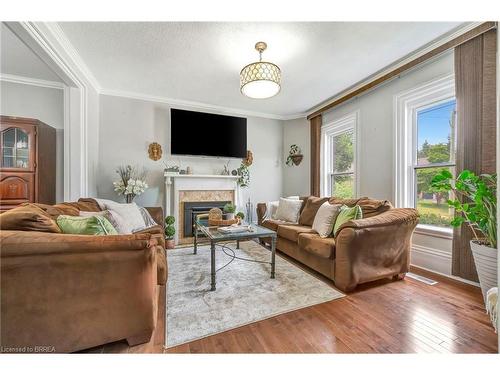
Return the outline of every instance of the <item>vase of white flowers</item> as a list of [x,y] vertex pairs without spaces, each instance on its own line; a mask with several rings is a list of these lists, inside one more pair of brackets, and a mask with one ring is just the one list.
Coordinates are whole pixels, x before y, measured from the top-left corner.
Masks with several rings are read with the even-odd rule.
[[138,171],[138,169],[129,165],[125,166],[120,166],[116,171],[119,176],[120,176],[120,180],[113,182],[114,189],[119,195],[123,195],[127,203],[132,203],[135,197],[143,193],[148,187],[146,180],[145,182],[147,173],[145,169]]

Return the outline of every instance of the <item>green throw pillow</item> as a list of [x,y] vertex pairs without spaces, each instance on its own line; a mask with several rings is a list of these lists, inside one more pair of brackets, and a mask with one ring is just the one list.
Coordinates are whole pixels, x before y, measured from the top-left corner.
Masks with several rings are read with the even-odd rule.
[[345,205],[343,205],[340,209],[340,211],[336,219],[333,232],[334,236],[335,236],[337,231],[340,227],[343,224],[351,220],[361,219],[362,217],[362,210],[360,206],[358,205],[351,207],[349,207]]
[[116,230],[106,218],[101,216],[96,216],[84,217],[64,215],[59,215],[57,218],[57,224],[63,233],[68,234],[102,235],[113,235],[118,234]]

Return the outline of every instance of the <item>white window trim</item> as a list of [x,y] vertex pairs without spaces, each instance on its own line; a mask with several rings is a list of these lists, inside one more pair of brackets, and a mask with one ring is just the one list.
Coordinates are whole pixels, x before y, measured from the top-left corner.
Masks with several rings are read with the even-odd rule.
[[[450,74],[431,81],[410,90],[401,93],[394,96],[394,141],[395,149],[394,166],[395,184],[394,188],[395,202],[396,207],[413,207],[414,203],[413,164],[415,158],[417,137],[415,123],[417,109],[421,109],[431,103],[442,102],[451,99],[455,97],[455,84],[454,75]],[[415,232],[441,237],[452,238],[452,229],[423,225],[419,224]]]
[[359,174],[359,155],[360,145],[359,127],[360,111],[359,110],[336,119],[322,126],[321,131],[321,163],[320,186],[320,192],[321,196],[330,196],[331,189],[330,184],[330,179],[325,177],[330,173],[331,162],[329,145],[327,141],[329,137],[337,135],[350,129],[353,129],[354,167],[353,173],[354,179],[354,197],[358,196],[360,183]]

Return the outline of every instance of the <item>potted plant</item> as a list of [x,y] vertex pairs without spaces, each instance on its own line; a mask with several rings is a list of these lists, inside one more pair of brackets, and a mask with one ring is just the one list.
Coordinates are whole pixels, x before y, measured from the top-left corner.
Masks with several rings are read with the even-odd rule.
[[234,219],[235,215],[235,211],[236,209],[235,205],[231,204],[232,203],[227,203],[223,208],[224,214],[225,212],[225,217],[227,220],[231,220]]
[[295,144],[294,144],[290,146],[289,154],[287,158],[286,163],[287,166],[291,166],[295,165],[298,166],[301,162],[303,160],[303,156],[300,147]]
[[172,216],[167,216],[165,219],[165,230],[166,244],[165,242],[166,249],[173,249],[175,246],[175,242],[174,237],[176,232],[174,224],[176,219]]
[[249,166],[243,162],[242,162],[240,166],[237,170],[237,174],[239,177],[237,181],[238,185],[242,187],[248,187],[250,183],[250,175]]
[[243,212],[239,211],[241,212],[236,213],[236,218],[238,218],[240,223],[244,220],[245,216]]
[[453,191],[454,199],[447,199],[448,206],[455,208],[455,212],[462,214],[456,216],[451,222],[452,226],[457,227],[465,223],[472,231],[474,238],[470,244],[483,295],[486,301],[486,292],[491,288],[497,285],[497,260],[498,256],[497,243],[497,219],[496,215],[497,209],[496,191],[497,187],[497,174],[486,174],[476,175],[468,170],[464,170],[454,179],[449,170],[444,169],[433,178],[431,185],[437,191],[449,193]]

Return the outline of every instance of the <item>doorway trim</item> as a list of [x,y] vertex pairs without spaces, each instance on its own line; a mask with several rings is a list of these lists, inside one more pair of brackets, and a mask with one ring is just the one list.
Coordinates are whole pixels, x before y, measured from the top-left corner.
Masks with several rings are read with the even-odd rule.
[[89,90],[94,90],[97,96],[100,90],[95,79],[71,46],[57,24],[41,22],[5,22],[6,26],[10,29],[43,61],[59,76],[64,83],[64,200],[66,201],[88,196],[90,190],[89,185],[88,136],[89,120]]

